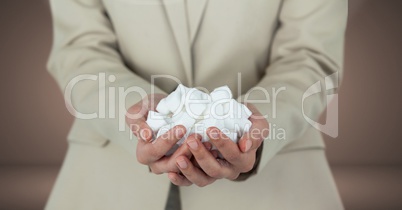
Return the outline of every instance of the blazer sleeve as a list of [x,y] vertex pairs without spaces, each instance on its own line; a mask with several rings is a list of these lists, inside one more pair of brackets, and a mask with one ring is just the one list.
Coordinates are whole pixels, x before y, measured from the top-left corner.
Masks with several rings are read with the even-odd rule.
[[[245,95],[240,96],[239,101],[253,99],[258,100],[267,98],[265,93],[260,90],[266,90],[270,95],[270,101],[266,103],[254,103],[261,113],[268,116],[267,119],[271,126],[270,130],[281,128],[285,131],[286,140],[265,139],[263,146],[263,150],[258,171],[262,169],[272,157],[288,144],[301,137],[306,131],[309,125],[303,116],[302,107],[305,115],[312,119],[318,119],[320,114],[326,108],[326,94],[325,89],[319,94],[315,94],[309,97],[303,102],[303,94],[316,82],[338,83],[336,73],[341,74],[343,62],[344,38],[346,26],[348,1],[344,0],[310,0],[306,1],[296,0],[283,0],[278,17],[279,24],[272,42],[270,54],[270,64],[266,69],[265,74],[261,81]],[[281,88],[287,88],[277,94],[275,102],[273,99],[273,87],[277,91]]]
[[[155,93],[163,93],[163,91],[147,82],[125,66],[118,50],[118,45],[111,21],[108,17],[103,4],[101,0],[50,0],[54,32],[54,43],[48,63],[48,70],[55,79],[60,87],[65,93],[66,105],[70,112],[88,113],[98,113],[94,119],[80,119],[80,121],[85,120],[92,130],[107,140],[115,141],[120,144],[135,146],[135,144],[127,144],[129,137],[129,128],[125,125],[124,116],[127,108],[141,100],[144,95],[149,94],[153,89]],[[117,92],[123,90],[129,92],[128,88],[133,88],[134,91],[127,95],[124,102]],[[110,100],[109,90],[115,90],[115,100]],[[126,148],[132,153],[136,148]],[[103,92],[107,97],[103,99]],[[124,127],[125,132],[121,131]]]

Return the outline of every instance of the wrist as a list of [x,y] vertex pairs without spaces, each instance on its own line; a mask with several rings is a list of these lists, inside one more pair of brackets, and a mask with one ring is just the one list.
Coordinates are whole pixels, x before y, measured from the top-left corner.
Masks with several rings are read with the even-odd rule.
[[248,179],[250,177],[256,174],[258,169],[262,154],[263,147],[263,143],[264,143],[263,141],[258,149],[257,148],[256,155],[256,160],[255,160],[253,168],[249,172],[241,173],[240,174],[234,181],[238,182],[240,181],[244,181]]

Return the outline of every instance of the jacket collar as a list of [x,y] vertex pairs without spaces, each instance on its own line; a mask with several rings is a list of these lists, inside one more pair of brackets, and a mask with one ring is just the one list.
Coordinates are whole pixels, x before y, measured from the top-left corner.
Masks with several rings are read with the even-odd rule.
[[204,16],[208,0],[187,0],[188,2],[189,23],[190,27],[190,36],[191,44],[193,44],[195,40],[199,30],[202,20]]
[[207,3],[208,0],[162,0],[163,2],[165,12],[176,42],[177,47],[180,54],[181,59],[185,72],[188,83],[187,85],[192,86],[193,80],[193,76],[192,51],[191,47],[196,38],[198,32],[199,26],[202,21]]

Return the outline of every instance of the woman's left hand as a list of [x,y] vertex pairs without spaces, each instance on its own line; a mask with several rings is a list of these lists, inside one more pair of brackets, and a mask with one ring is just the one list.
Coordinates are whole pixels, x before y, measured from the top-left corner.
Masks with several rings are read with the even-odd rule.
[[247,104],[248,108],[252,111],[252,115],[249,119],[252,123],[250,130],[241,137],[237,145],[231,139],[218,129],[214,127],[210,127],[207,131],[210,141],[222,155],[224,159],[216,158],[216,155],[203,145],[199,136],[195,138],[190,138],[186,140],[186,144],[192,153],[196,162],[190,160],[185,156],[180,156],[176,158],[176,164],[184,176],[182,176],[176,173],[169,173],[168,176],[173,184],[181,186],[187,186],[193,184],[201,187],[209,185],[218,179],[224,179],[235,180],[241,173],[245,173],[251,171],[255,165],[257,149],[261,146],[262,142],[269,134],[269,124],[253,105]]

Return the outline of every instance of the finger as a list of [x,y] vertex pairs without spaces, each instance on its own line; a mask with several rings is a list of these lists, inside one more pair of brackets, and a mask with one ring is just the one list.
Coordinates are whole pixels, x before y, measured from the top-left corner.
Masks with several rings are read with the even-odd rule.
[[170,159],[172,159],[174,161],[177,157],[181,156],[185,156],[190,159],[192,157],[192,153],[191,152],[186,144],[181,144],[183,145],[180,145],[178,149],[172,154]]
[[206,149],[198,139],[192,138],[188,138],[190,139],[187,139],[186,143],[189,147],[196,160],[196,161],[200,167],[208,176],[219,179],[224,178],[230,177],[233,173],[233,171],[230,167],[230,165],[227,167],[223,167],[214,157],[211,153],[211,152]]
[[186,130],[184,126],[179,125],[174,127],[164,134],[151,143],[145,143],[147,144],[138,145],[141,147],[137,147],[137,159],[139,158],[143,159],[141,160],[147,164],[154,162],[162,157],[185,135]]
[[247,132],[243,134],[243,136],[239,139],[238,144],[239,148],[243,154],[244,153],[253,152],[258,149],[262,142],[261,138],[255,138],[257,137],[251,138],[252,135],[256,135],[250,132]]
[[145,116],[146,116],[149,110],[147,100],[148,102],[147,96],[140,101],[134,105],[129,108],[125,116],[127,124],[130,124],[135,123],[136,120],[141,120],[141,119],[145,120]]
[[[210,138],[212,142],[217,148],[226,161],[231,165],[230,169],[232,169],[231,171],[243,172],[247,172],[251,170],[254,164],[255,160],[255,151],[247,153],[242,153],[239,148],[237,144],[231,141],[231,139],[218,129],[211,127],[209,131]],[[230,176],[234,176],[231,173]],[[218,138],[215,137],[218,136]]]
[[[130,107],[127,111],[126,116],[125,114],[126,122],[127,124],[135,135],[139,138],[140,130],[146,128],[146,129],[150,129],[152,135],[152,131],[149,127],[145,122],[149,111],[152,110],[154,111],[157,103],[163,98],[167,96],[163,94],[151,94],[144,98],[136,104]],[[152,136],[151,137],[147,136],[145,140],[149,141],[150,140]]]
[[159,175],[164,173],[173,172],[179,172],[178,168],[174,165],[174,167],[172,167],[169,163],[170,158],[165,156],[158,160],[148,165],[152,173]]
[[252,113],[252,114],[249,119],[249,120],[260,119],[265,119],[265,118],[260,112],[253,104],[249,103],[244,103],[247,107]]
[[248,138],[247,133],[245,133],[239,140],[238,142],[238,146],[241,152],[245,153],[250,152],[250,151],[255,144],[253,146],[253,144],[252,140]]
[[238,143],[239,147],[242,152],[247,152],[258,149],[262,142],[269,134],[269,125],[267,121],[261,114],[255,106],[251,104],[246,104],[252,113],[252,114],[249,119],[252,123],[252,125],[249,130],[249,131],[243,134]]
[[191,152],[186,144],[182,144],[175,152],[175,153],[170,156],[165,156],[158,160],[150,164],[149,165],[150,168],[152,173],[159,174],[171,172],[180,172],[176,165],[176,158],[180,156],[185,156],[190,159],[192,157],[192,153]]
[[215,127],[211,127],[207,129],[207,133],[210,138],[210,140],[212,143],[222,155],[228,162],[233,164],[237,164],[241,163],[242,159],[241,156],[242,154],[238,147],[236,143],[234,143],[231,139],[218,129]]
[[[180,156],[185,156],[189,159],[193,158],[192,157],[192,154],[187,145],[188,144],[183,144],[170,156],[166,156],[152,163],[151,169],[153,173],[158,174],[172,172],[177,172],[181,171],[177,168],[176,163],[176,158]],[[200,139],[202,137],[198,135],[194,137],[196,137]]]
[[249,131],[243,134],[238,143],[240,150],[244,153],[248,153],[246,152],[257,150],[269,132],[269,127],[267,127],[268,125],[258,120],[255,120],[258,122],[254,122],[251,127]]
[[[176,158],[180,156],[184,156],[190,159],[192,158],[192,154],[187,145],[186,144],[182,144],[170,157],[166,157],[168,158],[168,162],[166,163],[160,163],[162,164],[160,165],[165,164],[168,170],[167,172],[178,172],[180,171],[176,165]],[[157,162],[159,162],[158,160]],[[162,165],[161,167],[163,167]]]
[[136,124],[132,124],[130,128],[135,136],[140,140],[142,140],[142,142],[140,141],[139,143],[146,143],[151,141],[152,139],[153,134],[152,130],[146,122],[145,120],[138,120]]
[[[217,153],[218,154],[216,150],[212,150],[211,151],[212,147],[212,144],[208,142],[204,142],[202,143],[207,150],[211,152],[211,154],[215,157],[213,158],[217,158],[218,157]],[[193,156],[191,159],[189,158],[195,167],[200,168],[201,168],[197,161]],[[214,154],[214,151],[216,152]],[[191,151],[190,152],[192,155]],[[217,155],[213,155],[215,154],[216,154]],[[186,143],[185,145],[187,145]]]
[[257,133],[257,135],[255,137],[263,139],[267,138],[269,134],[269,128],[270,128],[269,124],[267,120],[258,110],[254,105],[250,104],[248,104],[249,109],[251,110],[253,114],[251,115],[249,119],[252,123],[252,125],[250,129],[250,132],[256,129],[260,131],[255,133]]
[[178,167],[185,177],[191,182],[195,184],[200,187],[203,187],[208,185],[214,182],[216,179],[213,178],[208,176],[202,171],[194,166],[189,159],[183,156],[181,156],[176,159],[176,163]]
[[178,186],[189,186],[193,184],[194,183],[191,183],[188,179],[183,176],[180,175],[176,173],[168,173],[168,177],[172,183]]
[[[233,169],[233,165],[232,165],[228,162],[226,160],[220,159],[216,159],[221,166],[224,167],[230,168],[231,166]],[[238,172],[233,170],[233,172],[229,175],[231,176],[227,176],[226,179],[233,180],[234,180],[241,174]]]

